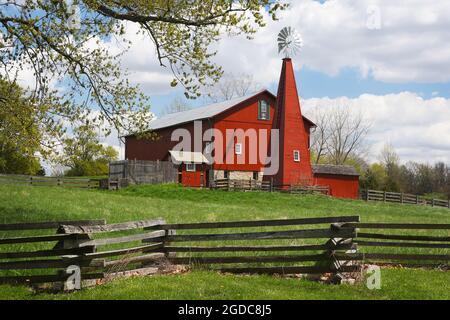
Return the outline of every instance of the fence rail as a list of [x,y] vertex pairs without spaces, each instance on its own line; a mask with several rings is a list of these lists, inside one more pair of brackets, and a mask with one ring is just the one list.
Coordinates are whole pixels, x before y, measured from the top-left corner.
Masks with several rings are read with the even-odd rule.
[[410,204],[421,205],[426,206],[450,208],[450,200],[431,199],[427,199],[422,196],[403,193],[390,192],[373,190],[364,190],[361,195],[362,199],[368,201],[380,201],[393,203]]
[[120,161],[110,162],[109,167],[109,180],[116,181],[124,180],[132,184],[149,184],[172,183],[178,182],[178,178],[179,172],[177,167],[172,162],[168,161],[125,160],[124,160]]
[[[155,274],[172,265],[198,265],[211,270],[230,273],[301,274],[318,274],[329,273],[337,278],[360,271],[360,263],[402,264],[406,266],[427,265],[448,265],[450,257],[450,224],[366,223],[360,221],[359,216],[339,216],[290,219],[166,224],[165,219],[158,219],[108,224],[103,220],[93,220],[0,224],[3,235],[0,241],[0,283],[42,283],[51,282],[64,283],[69,276],[66,268],[75,265],[81,268],[83,280],[105,279],[128,274]],[[22,231],[45,230],[55,229],[56,234],[23,236]],[[31,270],[33,274],[23,275],[20,270]],[[56,244],[51,248],[47,247],[52,243]],[[393,252],[382,249],[387,248]]]
[[265,180],[261,181],[250,179],[246,180],[226,179],[218,179],[220,180],[215,180],[212,188],[215,189],[229,191],[259,191],[274,192],[274,191],[293,194],[298,194],[317,193],[322,194],[329,195],[330,191],[329,186],[310,186],[290,185],[280,186],[274,185],[271,180]]
[[99,188],[100,184],[100,179],[83,178],[71,177],[54,177],[36,176],[20,175],[0,174],[0,184],[20,185],[43,186],[58,186],[66,188]]

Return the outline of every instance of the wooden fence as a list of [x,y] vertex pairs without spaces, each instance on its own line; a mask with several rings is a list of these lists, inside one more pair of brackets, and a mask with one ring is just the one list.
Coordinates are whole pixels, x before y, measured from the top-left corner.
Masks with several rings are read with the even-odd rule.
[[220,179],[219,180],[215,180],[212,188],[214,189],[230,191],[266,191],[270,192],[274,190],[273,189],[271,181],[260,181],[251,179],[245,180]]
[[229,191],[261,191],[272,192],[276,191],[279,192],[295,194],[299,194],[316,193],[328,195],[330,190],[328,186],[298,186],[294,185],[278,186],[274,185],[271,180],[267,181],[259,181],[251,179],[245,180],[223,179],[218,179],[220,180],[215,180],[212,188],[215,189]]
[[408,204],[422,205],[426,206],[441,207],[450,208],[450,200],[427,199],[422,196],[402,193],[391,192],[372,190],[364,190],[361,196],[363,200],[370,201],[379,201],[395,203]]
[[[64,283],[70,275],[66,269],[70,266],[81,267],[81,279],[86,280],[103,280],[125,275],[145,275],[168,272],[177,266],[199,267],[226,273],[289,274],[330,274],[332,279],[341,279],[347,275],[358,273],[362,262],[370,263],[399,264],[406,266],[449,266],[450,224],[361,223],[358,216],[342,216],[294,219],[168,224],[162,219],[106,224],[104,220],[0,224],[0,231],[8,236],[0,237],[0,283]],[[30,230],[42,233],[43,229],[57,229],[56,233],[23,236],[23,232]],[[9,232],[21,232],[20,236],[11,236]],[[390,233],[401,229],[401,233]],[[436,235],[429,232],[441,232]],[[416,251],[425,249],[425,253]],[[362,233],[361,229],[370,231]],[[415,231],[423,233],[410,234]]]
[[178,169],[171,161],[152,161],[130,160],[126,160],[122,161],[117,161],[109,163],[109,180],[116,181],[125,180],[132,184],[150,184],[173,183],[178,182]]
[[99,188],[100,184],[100,179],[83,178],[73,177],[56,177],[34,176],[20,175],[0,174],[0,184],[20,185],[43,186],[58,186],[66,188]]
[[[448,268],[450,260],[450,224],[416,224],[394,223],[350,223],[343,226],[346,227],[357,227],[358,231],[357,238],[354,240],[358,247],[358,258],[367,263],[394,265],[401,265],[404,267],[443,267]],[[368,231],[370,232],[361,232],[361,230]],[[414,253],[404,253],[412,251]]]
[[[152,274],[166,270],[167,265],[199,265],[212,270],[231,273],[268,273],[291,274],[295,273],[310,274],[353,272],[358,270],[358,266],[340,265],[342,261],[354,260],[344,252],[352,248],[352,238],[356,236],[355,227],[341,228],[342,223],[357,222],[359,217],[327,217],[321,218],[203,223],[167,224],[161,219],[113,224],[107,225],[102,221],[62,222],[49,222],[29,224],[14,224],[0,225],[0,230],[6,232],[29,230],[46,229],[60,225],[56,234],[9,237],[0,239],[0,247],[8,244],[10,250],[0,252],[0,271],[7,272],[0,277],[0,283],[31,283],[64,282],[70,275],[66,273],[66,268],[73,265],[81,267],[83,280],[104,279],[129,274]],[[226,230],[232,228],[244,229],[257,227],[262,229],[243,232],[210,232],[214,230]],[[298,230],[298,226],[320,225],[326,227]],[[294,242],[303,240],[316,241],[305,246]],[[39,273],[22,275],[23,270],[41,271]],[[33,250],[24,248],[22,244],[34,244]],[[260,255],[261,252],[272,252],[272,255]],[[308,251],[312,253],[302,255],[296,253]],[[285,255],[286,252],[295,252],[295,255]],[[271,245],[260,245],[268,240]],[[226,245],[237,242],[241,245]],[[272,230],[280,226],[283,230]],[[188,244],[176,246],[172,243]],[[57,243],[52,247],[47,247],[52,243]],[[201,229],[210,231],[202,233]],[[229,267],[236,264],[240,267]],[[211,257],[208,253],[216,254]],[[57,272],[49,274],[52,270]]]

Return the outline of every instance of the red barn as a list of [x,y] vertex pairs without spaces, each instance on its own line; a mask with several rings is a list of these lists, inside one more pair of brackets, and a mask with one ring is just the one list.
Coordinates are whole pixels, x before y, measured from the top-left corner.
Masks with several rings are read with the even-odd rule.
[[126,137],[125,150],[125,159],[148,160],[170,160],[179,166],[180,174],[179,182],[187,186],[197,187],[206,186],[215,179],[253,179],[257,180],[270,179],[278,186],[299,185],[314,185],[329,186],[332,196],[347,198],[358,198],[358,175],[353,167],[341,166],[312,166],[310,160],[310,132],[316,127],[313,122],[302,115],[291,59],[285,58],[283,62],[277,97],[266,89],[247,96],[186,111],[167,115],[150,123],[150,129],[157,135],[157,139],[149,140],[130,135]]

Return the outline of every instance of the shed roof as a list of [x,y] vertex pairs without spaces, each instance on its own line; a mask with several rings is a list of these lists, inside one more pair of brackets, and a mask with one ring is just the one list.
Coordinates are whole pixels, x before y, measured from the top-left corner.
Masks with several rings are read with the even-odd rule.
[[[265,92],[272,96],[272,97],[276,99],[276,96],[267,89],[263,89],[259,91],[242,97],[241,97],[192,109],[187,111],[179,112],[166,115],[154,120],[149,123],[149,130],[156,130],[191,122],[197,120],[201,120],[211,118],[234,107],[239,104],[256,96],[260,94]],[[302,118],[313,126],[316,126],[313,122],[305,117]]]
[[200,164],[204,163],[209,164],[209,162],[207,158],[200,152],[175,151],[171,150],[169,152],[172,157],[173,161],[173,162],[182,163],[193,163]]
[[345,165],[325,165],[319,164],[321,165],[313,165],[312,167],[314,175],[315,174],[325,174],[338,175],[359,176],[358,172],[356,170],[353,166]]

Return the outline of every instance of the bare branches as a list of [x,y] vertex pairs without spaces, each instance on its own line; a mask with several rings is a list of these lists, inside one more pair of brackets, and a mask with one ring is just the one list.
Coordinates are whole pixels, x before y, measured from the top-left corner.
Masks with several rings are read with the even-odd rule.
[[316,130],[312,135],[312,141],[311,148],[312,148],[316,163],[323,161],[338,165],[346,163],[351,155],[358,157],[365,151],[365,139],[369,131],[371,126],[360,112],[355,112],[347,106],[337,106],[333,107],[316,109],[312,116],[317,126]]
[[[138,24],[143,35],[154,45],[156,56],[161,66],[171,68],[174,78],[172,85],[182,85],[188,98],[195,98],[201,95],[201,88],[218,81],[222,75],[222,68],[213,62],[215,52],[210,50],[211,45],[219,39],[221,33],[238,33],[250,35],[265,24],[260,10],[266,10],[274,20],[277,12],[286,7],[278,0],[154,0],[150,1],[134,0],[79,0],[74,2],[79,10],[75,10],[64,1],[10,1],[1,4],[0,23],[0,74],[12,81],[20,70],[33,71],[35,86],[32,97],[49,106],[41,123],[52,122],[59,128],[67,122],[107,122],[116,128],[120,136],[130,131],[137,132],[147,130],[149,120],[149,98],[142,93],[137,85],[130,84],[126,72],[120,65],[121,52],[112,54],[109,43],[114,40],[125,45],[124,51],[128,49],[129,41],[126,36],[126,22]],[[245,81],[239,85],[242,90],[240,94],[249,90]],[[74,12],[79,12],[78,19],[72,19]],[[93,118],[92,114],[98,110],[102,111]],[[72,25],[73,20],[80,22]]]

